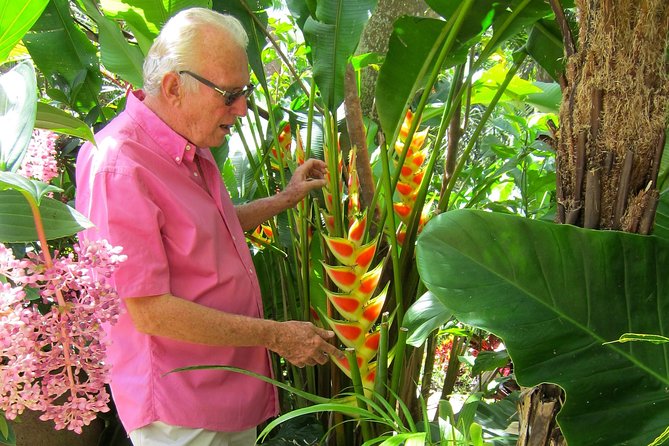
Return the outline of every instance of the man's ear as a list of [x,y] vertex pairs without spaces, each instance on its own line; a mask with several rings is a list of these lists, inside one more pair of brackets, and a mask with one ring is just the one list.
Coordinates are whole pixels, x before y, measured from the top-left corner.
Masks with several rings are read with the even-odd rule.
[[180,77],[177,73],[173,72],[169,72],[163,76],[161,83],[161,91],[164,98],[169,104],[174,105],[179,105],[182,99],[184,91],[181,82]]

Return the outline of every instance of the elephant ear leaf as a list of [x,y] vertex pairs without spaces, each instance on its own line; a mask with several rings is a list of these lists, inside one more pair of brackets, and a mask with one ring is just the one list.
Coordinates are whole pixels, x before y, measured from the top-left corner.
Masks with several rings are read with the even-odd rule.
[[417,253],[419,272],[427,287],[463,322],[491,331],[503,339],[513,362],[517,380],[522,386],[532,386],[545,382],[559,384],[568,395],[557,419],[568,443],[575,445],[649,444],[664,432],[669,414],[669,345],[644,342],[610,343],[625,333],[645,333],[666,336],[669,330],[664,321],[669,311],[669,277],[665,269],[669,262],[669,242],[661,238],[610,231],[597,231],[478,211],[462,210],[442,214],[428,223],[418,240]]

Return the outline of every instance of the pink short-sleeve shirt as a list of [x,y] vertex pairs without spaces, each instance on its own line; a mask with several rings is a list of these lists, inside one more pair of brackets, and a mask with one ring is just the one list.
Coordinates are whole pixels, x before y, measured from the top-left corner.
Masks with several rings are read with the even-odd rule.
[[[263,314],[260,290],[249,250],[234,208],[209,149],[195,146],[175,132],[142,103],[143,92],[129,93],[125,110],[96,135],[97,148],[89,144],[83,146],[77,159],[77,192],[76,207],[97,226],[79,235],[89,239],[105,238],[113,245],[121,245],[128,258],[114,274],[115,285],[122,299],[170,293],[178,297],[226,312],[261,318]],[[166,374],[176,368],[199,365],[228,365],[271,376],[268,351],[260,347],[214,347],[143,334],[136,330],[128,313],[124,312],[117,323],[108,329],[110,341],[107,358],[111,366],[111,389],[120,417],[128,432],[158,420],[173,425],[221,431],[240,431],[257,425],[277,413],[277,396],[274,387],[254,377],[218,370],[200,370]],[[199,157],[201,173],[193,159]]]

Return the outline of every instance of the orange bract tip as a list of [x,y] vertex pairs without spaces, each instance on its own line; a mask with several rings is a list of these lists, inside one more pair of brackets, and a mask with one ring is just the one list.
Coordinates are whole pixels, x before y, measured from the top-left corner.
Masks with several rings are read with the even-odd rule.
[[339,288],[345,292],[350,292],[356,285],[358,281],[358,276],[351,267],[345,266],[331,266],[326,264],[322,264],[330,278]]
[[363,312],[363,318],[369,322],[373,322],[377,319],[380,314],[382,310],[385,299],[380,299],[377,301],[375,301],[366,307]]
[[419,151],[421,152],[417,152],[412,158],[411,161],[413,165],[418,167],[422,165],[424,162],[426,158],[426,153],[423,151]]
[[332,303],[337,307],[341,309],[345,312],[351,313],[357,310],[360,306],[360,302],[353,298],[349,297],[339,297],[332,295],[331,298]]
[[344,337],[352,341],[358,338],[362,332],[361,328],[353,326],[339,325],[337,329]]
[[402,203],[393,203],[393,207],[395,211],[400,217],[404,218],[408,217],[411,212],[411,208],[409,205]]
[[339,260],[346,264],[352,263],[343,260],[349,260],[351,255],[354,253],[355,249],[354,245],[348,240],[341,238],[330,237],[324,236],[324,238],[328,247]]
[[360,284],[356,291],[357,292],[363,295],[368,296],[374,291],[379,282],[382,270],[383,265],[381,262],[375,269],[364,274],[360,281]]
[[348,238],[352,241],[358,243],[362,240],[365,232],[366,222],[366,215],[361,218],[354,218],[351,223],[349,229]]
[[376,245],[377,247],[376,241],[364,247],[359,250],[356,257],[355,262],[359,268],[366,271],[369,267],[376,251]]
[[412,193],[413,189],[411,185],[402,182],[398,182],[396,188],[398,192],[402,195],[408,195]]
[[406,231],[404,230],[399,230],[396,236],[397,241],[400,245],[403,244],[404,241],[406,236]]
[[376,331],[376,332],[368,334],[364,342],[364,346],[369,349],[374,351],[378,350],[379,343],[380,339],[380,331]]

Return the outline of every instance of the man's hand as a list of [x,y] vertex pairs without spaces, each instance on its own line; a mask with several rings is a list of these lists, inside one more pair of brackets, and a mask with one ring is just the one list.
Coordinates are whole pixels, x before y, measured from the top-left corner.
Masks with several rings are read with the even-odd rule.
[[248,231],[252,230],[270,218],[290,208],[294,207],[312,190],[325,186],[327,182],[325,178],[327,171],[326,163],[316,159],[309,159],[295,170],[291,179],[283,191],[270,197],[263,198],[235,207],[237,215],[243,230]]
[[283,192],[291,207],[297,205],[310,191],[324,187],[327,183],[325,176],[327,172],[327,167],[326,163],[320,160],[311,158],[297,168]]
[[298,367],[303,367],[309,365],[323,364],[328,361],[329,355],[333,355],[339,358],[344,358],[343,353],[326,340],[334,338],[334,332],[319,328],[309,322],[293,321],[277,322],[273,328],[274,333],[268,346],[267,347]]

